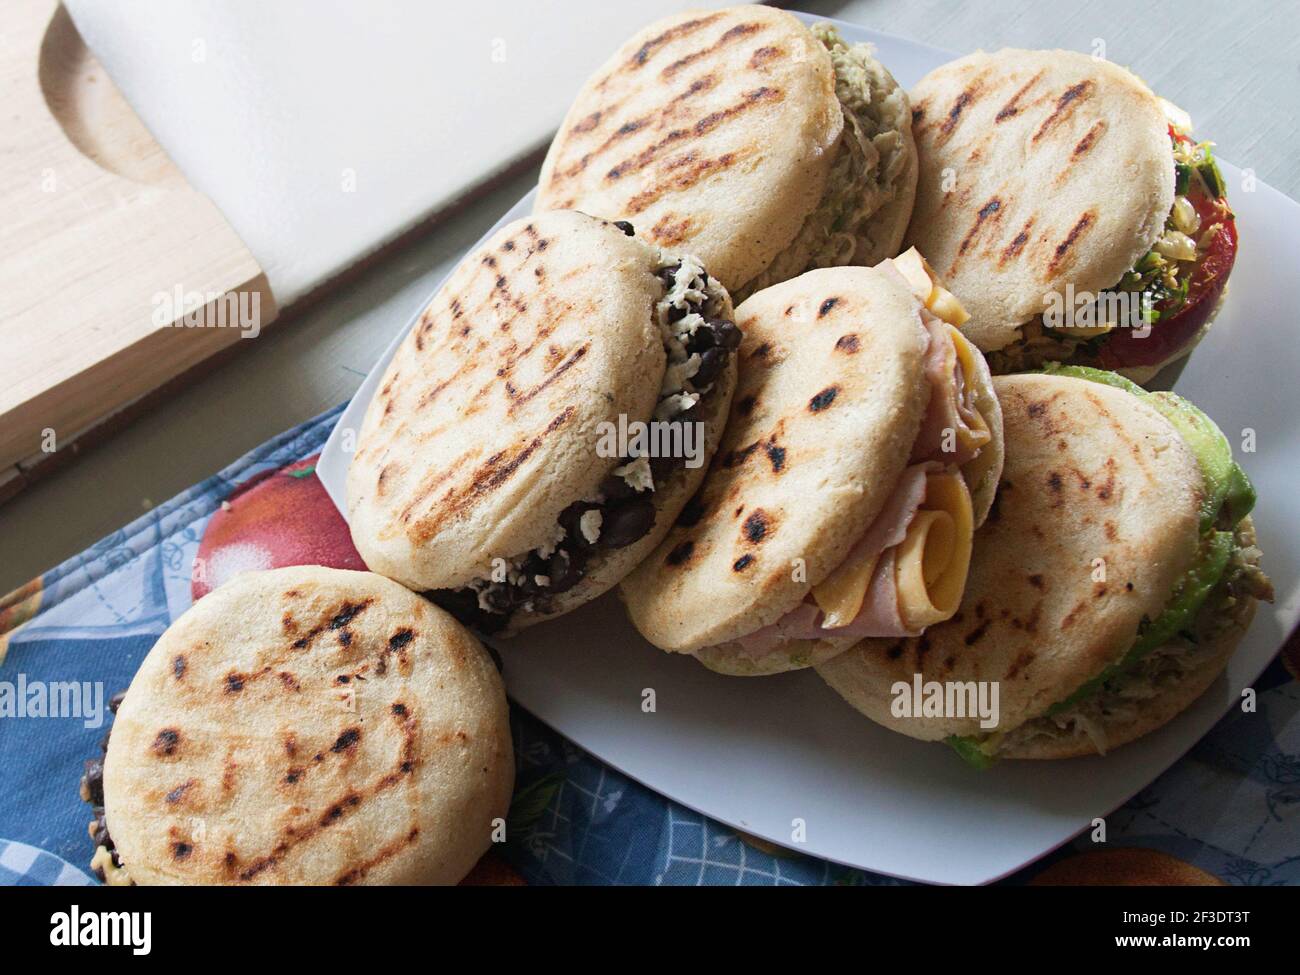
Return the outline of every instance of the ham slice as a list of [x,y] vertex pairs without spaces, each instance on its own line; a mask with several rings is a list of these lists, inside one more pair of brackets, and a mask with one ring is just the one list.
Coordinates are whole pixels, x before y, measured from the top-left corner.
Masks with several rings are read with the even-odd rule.
[[946,463],[962,466],[972,459],[979,449],[967,446],[964,438],[955,437],[954,450],[945,453],[942,448],[945,431],[971,427],[963,413],[973,413],[962,367],[944,322],[923,309],[922,317],[930,336],[925,363],[926,374],[931,386],[931,394],[922,426],[913,447],[912,460],[941,459]]
[[894,548],[906,538],[907,530],[925,499],[927,474],[942,467],[933,461],[911,465],[905,470],[884,508],[849,554],[848,559],[865,561],[879,556],[862,608],[848,626],[826,629],[821,624],[824,614],[814,602],[806,601],[774,623],[738,639],[730,644],[748,657],[757,659],[793,640],[881,637],[917,635],[906,629],[900,615],[894,579]]

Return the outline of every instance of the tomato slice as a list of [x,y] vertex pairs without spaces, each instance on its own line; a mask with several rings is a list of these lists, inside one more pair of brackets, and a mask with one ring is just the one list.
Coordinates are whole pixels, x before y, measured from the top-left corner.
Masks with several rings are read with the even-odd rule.
[[1171,357],[1200,330],[1210,317],[1223,291],[1235,261],[1238,239],[1235,221],[1224,200],[1211,199],[1203,194],[1194,194],[1190,199],[1200,218],[1202,228],[1220,222],[1221,228],[1210,243],[1206,252],[1192,273],[1185,302],[1173,317],[1155,323],[1145,337],[1138,337],[1142,330],[1129,328],[1118,329],[1108,335],[1098,351],[1099,365],[1110,369],[1154,365]]

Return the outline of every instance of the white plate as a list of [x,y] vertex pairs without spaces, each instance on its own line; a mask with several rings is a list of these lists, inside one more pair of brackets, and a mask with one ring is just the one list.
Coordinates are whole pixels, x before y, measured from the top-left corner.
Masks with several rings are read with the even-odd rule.
[[[893,734],[857,715],[809,670],[760,680],[727,678],[710,673],[691,659],[664,654],[645,643],[627,621],[613,593],[573,614],[497,644],[505,660],[508,690],[520,705],[602,760],[683,805],[762,838],[831,860],[903,878],[946,883],[979,883],[1001,878],[1056,847],[1145,787],[1208,732],[1270,661],[1300,616],[1300,565],[1289,535],[1300,522],[1298,398],[1300,355],[1290,299],[1300,272],[1300,205],[1261,183],[1245,191],[1239,169],[1223,164],[1243,243],[1226,306],[1175,387],[1218,420],[1260,493],[1255,520],[1278,601],[1263,610],[1222,678],[1188,710],[1157,732],[1106,757],[1062,762],[1005,762],[986,772],[972,770],[947,748]],[[348,455],[340,448],[341,430],[358,430],[368,402],[405,329],[366,378],[326,445],[316,471],[342,511]],[[845,38],[875,42],[880,57],[907,87],[952,54],[842,23]],[[655,689],[657,712],[640,710],[644,688]],[[530,210],[531,194],[501,218],[504,223]],[[1242,433],[1254,430],[1256,452],[1242,452]],[[797,820],[805,823],[806,841],[791,842]]]

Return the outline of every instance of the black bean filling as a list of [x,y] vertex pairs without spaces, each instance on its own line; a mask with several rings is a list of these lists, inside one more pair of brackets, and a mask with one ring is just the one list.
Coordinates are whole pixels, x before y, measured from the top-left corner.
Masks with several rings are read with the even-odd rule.
[[[484,587],[429,591],[425,595],[465,624],[489,635],[506,627],[513,612],[528,604],[542,613],[549,612],[550,598],[573,588],[585,577],[587,565],[595,553],[627,547],[645,536],[654,526],[656,513],[652,490],[637,491],[623,477],[610,473],[599,486],[600,499],[574,502],[558,516],[563,536],[547,556],[531,551],[505,581],[494,581]],[[712,387],[743,340],[737,324],[708,313],[722,310],[708,307],[707,296],[682,308],[670,306],[667,315],[671,325],[694,311],[704,318],[685,343],[686,353],[700,355],[699,367],[688,383],[702,392],[701,402],[713,392]],[[686,457],[650,457],[648,461],[654,483],[660,484],[685,463]],[[593,510],[601,513],[601,527],[595,543],[588,541],[581,529],[582,516]],[[657,273],[667,292],[673,289],[681,261],[664,266]],[[675,424],[687,423],[694,405],[674,412],[660,421]],[[614,466],[619,468],[634,458],[622,457]],[[622,221],[617,225],[627,233],[632,229]]]
[[[104,761],[111,733],[111,726],[101,741],[99,757],[86,760],[80,785],[82,797],[92,808],[94,818],[90,833],[93,851],[102,846],[109,852],[114,867],[121,867],[122,863],[107,827],[104,806]],[[116,714],[125,696],[124,690],[110,698],[109,705],[111,713]],[[105,880],[103,868],[95,867],[92,871],[101,882]]]

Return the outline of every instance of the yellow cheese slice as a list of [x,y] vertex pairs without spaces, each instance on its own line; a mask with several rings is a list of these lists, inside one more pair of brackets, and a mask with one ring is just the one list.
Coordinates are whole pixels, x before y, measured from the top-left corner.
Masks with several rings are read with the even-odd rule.
[[965,587],[972,549],[973,517],[971,498],[965,482],[959,474],[949,472],[928,475],[925,501],[908,529],[907,536],[897,548],[895,575],[901,618],[909,629],[917,630],[951,618],[958,608]]
[[878,554],[868,557],[852,557],[833,572],[831,576],[810,590],[814,601],[825,615],[821,625],[825,628],[834,628],[848,625],[856,618],[862,606],[879,558]]
[[893,264],[906,280],[913,292],[929,311],[947,323],[958,327],[971,318],[954,294],[943,287],[934,271],[917,249],[913,247],[893,259]]

